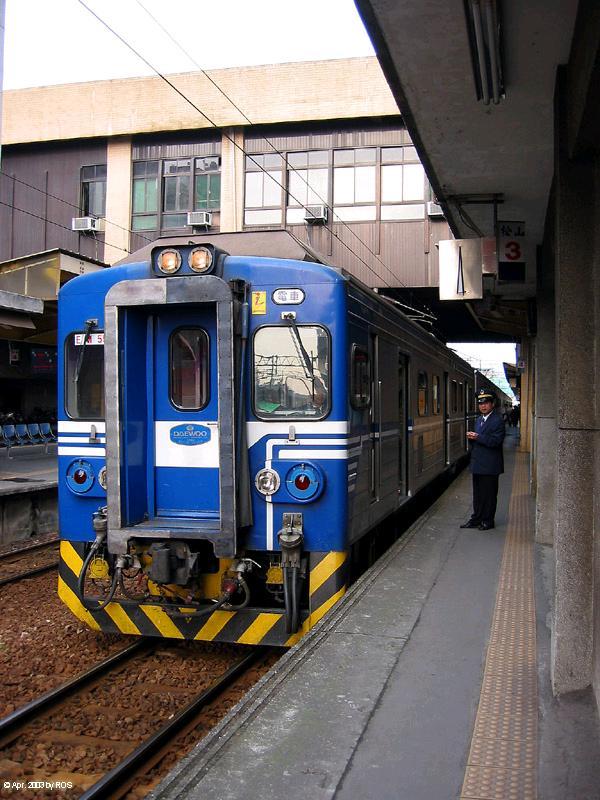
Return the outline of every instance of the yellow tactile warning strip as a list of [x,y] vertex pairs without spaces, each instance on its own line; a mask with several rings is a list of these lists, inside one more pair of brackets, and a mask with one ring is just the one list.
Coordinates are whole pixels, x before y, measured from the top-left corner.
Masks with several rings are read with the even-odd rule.
[[528,511],[529,489],[527,453],[516,452],[508,526],[479,703],[460,800],[537,800],[537,724],[538,702],[533,556],[533,534]]

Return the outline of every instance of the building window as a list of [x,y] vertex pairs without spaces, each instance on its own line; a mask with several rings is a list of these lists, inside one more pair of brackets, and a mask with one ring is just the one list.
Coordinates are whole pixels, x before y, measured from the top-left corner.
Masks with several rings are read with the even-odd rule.
[[249,225],[282,225],[283,159],[279,154],[265,154],[246,156],[245,195],[245,207],[244,224]]
[[428,403],[428,378],[427,373],[423,371],[418,371],[417,398],[417,410],[418,416],[425,416],[429,414]]
[[162,228],[179,228],[187,226],[187,213],[190,209],[191,159],[184,159],[167,160],[163,162],[163,207]]
[[425,174],[414,147],[384,147],[381,151],[381,221],[396,220],[424,219],[425,214]]
[[211,211],[220,208],[221,185],[220,164],[220,157],[195,158],[194,199],[194,210],[207,210]]
[[107,169],[106,165],[84,166],[81,172],[81,208],[83,216],[104,217],[106,208],[106,181]]
[[159,228],[158,219],[158,183],[159,161],[147,161],[145,162],[134,162],[133,167],[132,228],[135,231],[155,230]]
[[333,198],[335,218],[345,222],[356,221],[374,221],[376,217],[376,170],[377,148],[361,148],[353,150],[335,150],[333,154]]
[[305,213],[305,207],[309,205],[329,205],[329,151],[306,151],[304,152],[292,152],[287,154],[287,202],[286,223],[291,224],[304,223]]
[[181,228],[188,227],[187,212],[195,210],[205,210],[214,211],[220,209],[221,181],[220,169],[221,163],[220,156],[201,157],[146,161],[137,161],[133,163],[132,217],[132,231],[140,231]]

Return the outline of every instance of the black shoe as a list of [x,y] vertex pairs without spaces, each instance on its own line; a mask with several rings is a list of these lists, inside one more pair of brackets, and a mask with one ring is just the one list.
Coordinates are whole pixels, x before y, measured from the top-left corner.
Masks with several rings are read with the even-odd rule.
[[481,523],[477,522],[479,521],[470,520],[469,521],[461,525],[460,526],[461,529],[466,529],[479,528]]
[[490,530],[495,528],[495,524],[493,523],[484,523],[486,522],[479,524],[479,530],[484,531]]

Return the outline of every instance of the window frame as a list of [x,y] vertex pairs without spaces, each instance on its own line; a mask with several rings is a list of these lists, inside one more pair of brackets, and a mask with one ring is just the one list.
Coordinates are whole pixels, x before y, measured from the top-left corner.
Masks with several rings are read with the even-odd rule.
[[[209,405],[211,396],[211,386],[210,375],[211,369],[210,346],[210,338],[206,329],[199,325],[181,325],[171,331],[169,335],[168,346],[169,403],[179,412],[197,412],[203,410]],[[174,341],[177,334],[183,331],[200,331],[203,335],[203,341],[205,357],[202,367],[202,398],[203,402],[198,406],[182,406],[177,404],[174,399],[173,394],[174,361],[173,354]]]
[[[97,347],[101,348],[102,354],[102,362],[100,371],[101,405],[99,416],[83,416],[80,414],[75,415],[71,413],[69,402],[69,386],[74,383],[69,374],[69,365],[70,363],[67,350],[70,341],[74,341],[75,335],[86,335],[86,330],[72,330],[65,336],[63,344],[63,356],[64,360],[63,375],[63,405],[65,414],[70,420],[79,421],[104,421],[106,417],[105,388],[104,366],[105,360],[105,353],[104,344],[100,345],[85,345],[85,348],[90,347]],[[104,334],[104,330],[95,330],[88,335]],[[77,399],[79,402],[79,394]]]
[[[424,417],[429,416],[429,377],[426,370],[419,369],[417,372],[417,391],[416,395],[417,403],[417,417]],[[421,410],[421,392],[424,392],[424,410]],[[421,379],[422,375],[425,378],[424,385],[421,385]]]
[[[350,370],[350,403],[352,408],[361,411],[367,409],[371,406],[372,399],[371,394],[372,379],[370,354],[367,347],[353,342],[351,351]],[[356,361],[355,357],[358,350],[366,356],[367,380],[367,393],[366,398],[359,403],[355,399],[360,396],[355,390],[356,386],[355,380],[356,376],[355,367]]]
[[432,411],[433,415],[439,415],[441,412],[441,380],[439,374],[432,374],[432,392],[431,403]]
[[[80,203],[81,215],[84,217],[105,218],[106,212],[107,165],[108,164],[96,164],[92,165],[82,165],[80,169]],[[102,206],[102,210],[99,214],[91,210],[89,200],[90,202],[89,187],[87,190],[83,187],[88,187],[93,184],[103,184]],[[99,177],[84,178],[84,171],[92,169],[96,170],[103,167],[104,174]]]
[[252,396],[251,394],[252,413],[261,421],[282,423],[282,421],[297,422],[312,422],[324,420],[331,413],[333,405],[332,400],[333,387],[332,346],[331,334],[329,328],[323,325],[314,323],[306,323],[297,325],[298,328],[317,328],[325,332],[327,340],[328,387],[326,408],[320,416],[310,416],[304,415],[300,416],[284,415],[266,415],[258,410],[256,400],[256,375],[255,344],[256,336],[262,331],[268,328],[279,329],[289,329],[289,325],[266,323],[256,329],[252,335],[251,364]]

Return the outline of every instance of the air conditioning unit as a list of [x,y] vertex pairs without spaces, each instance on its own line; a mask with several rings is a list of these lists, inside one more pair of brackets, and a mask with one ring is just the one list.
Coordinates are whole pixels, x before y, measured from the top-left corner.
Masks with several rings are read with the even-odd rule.
[[72,230],[79,232],[101,232],[105,230],[105,220],[101,218],[91,217],[81,217],[79,218],[72,218]]
[[427,206],[427,213],[429,217],[434,218],[444,218],[444,213],[440,205],[434,201],[428,201]]
[[305,222],[312,224],[323,223],[327,222],[328,214],[328,210],[327,206],[321,205],[310,205],[305,208],[305,217],[304,215]]
[[212,213],[205,211],[195,211],[193,212],[188,212],[187,217],[187,224],[194,227],[199,226],[206,227],[210,227],[212,224]]

